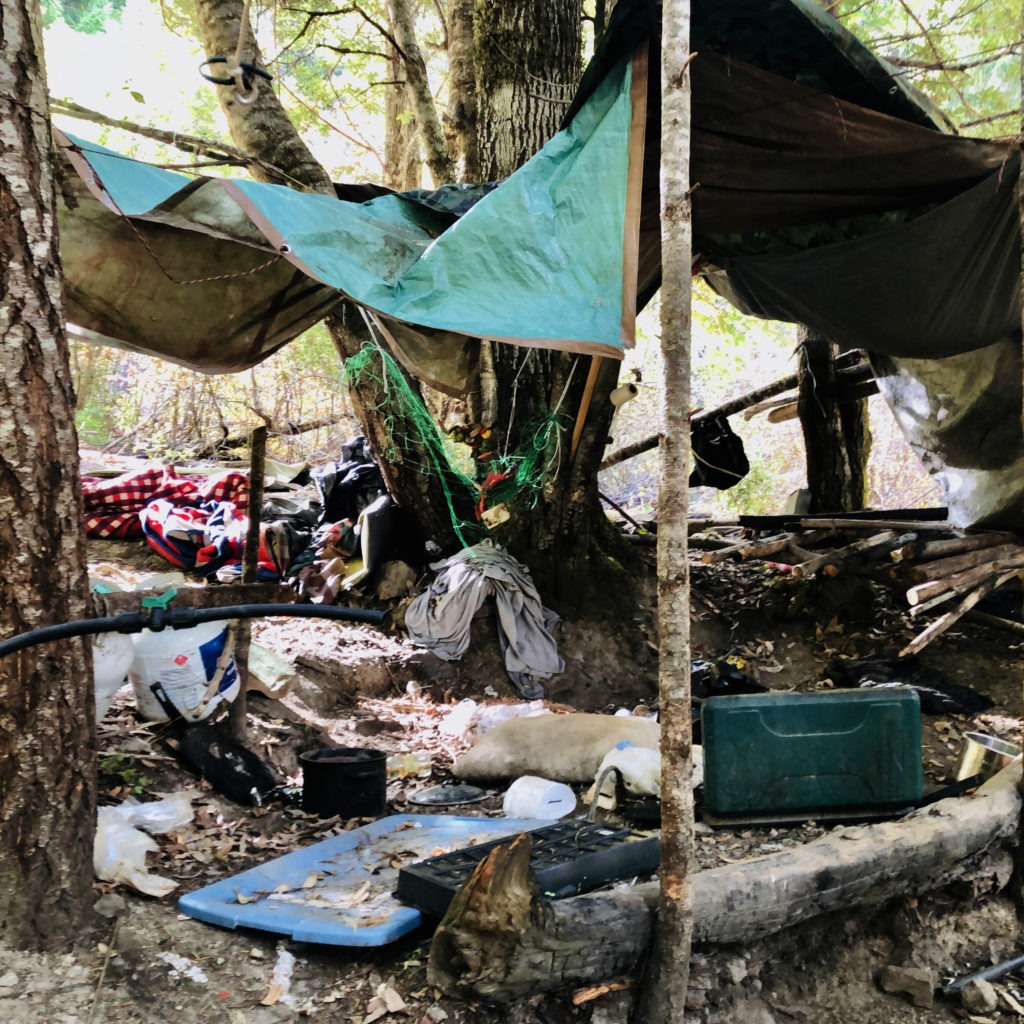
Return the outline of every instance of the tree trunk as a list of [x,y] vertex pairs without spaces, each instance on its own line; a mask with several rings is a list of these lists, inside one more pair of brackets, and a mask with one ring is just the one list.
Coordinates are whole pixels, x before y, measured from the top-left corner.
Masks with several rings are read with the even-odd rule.
[[[540,476],[512,505],[512,520],[503,528],[502,541],[529,565],[541,591],[565,615],[579,614],[586,601],[594,612],[596,594],[630,603],[629,583],[619,564],[605,554],[614,545],[598,496],[597,469],[606,446],[613,408],[607,398],[617,382],[617,364],[607,359],[592,365],[590,357],[503,345],[493,346],[494,389],[498,399],[495,433],[500,452],[541,451]],[[581,73],[581,5],[575,0],[522,0],[514,4],[477,4],[474,21],[480,165],[484,180],[502,180],[534,154],[556,131]],[[593,391],[588,402],[582,401],[592,372]]]
[[[243,150],[278,168],[283,172],[281,176],[270,174],[257,165],[251,169],[256,179],[329,194],[335,192],[330,178],[302,141],[269,83],[257,78],[255,96],[243,103],[235,86],[216,85],[218,99],[226,118],[232,139]],[[203,45],[208,57],[221,56],[230,58],[238,51],[241,38],[242,59],[260,65],[260,55],[248,21],[242,24],[243,4],[238,0],[197,0],[196,7]],[[223,64],[214,64],[212,74],[219,76],[225,75]]]
[[580,0],[520,0],[498,4],[477,1],[474,20],[479,144],[482,177],[486,182],[504,179],[531,157],[558,129],[571,100],[582,69],[581,27],[583,10]]
[[[0,0],[0,31],[5,55],[0,67],[0,235],[0,406],[4,409],[0,438],[0,549],[6,554],[0,582],[0,635],[10,636],[43,626],[81,619],[89,614],[85,540],[69,360],[63,313],[39,4]],[[92,917],[92,853],[96,810],[95,713],[89,641],[76,639],[30,648],[0,662],[0,941],[21,947],[61,948],[81,933]]]
[[454,155],[456,179],[463,182],[481,182],[481,178],[477,132],[478,120],[473,38],[473,14],[474,0],[450,0],[448,11],[448,41],[449,75],[448,109],[445,122],[450,152]]
[[838,405],[837,400],[837,383],[832,342],[806,328],[801,328],[799,354],[799,395],[798,408],[805,444],[808,486],[811,493],[810,512],[818,513],[861,510],[865,507],[866,487],[865,463],[868,441],[863,400]]
[[404,64],[406,88],[425,147],[426,160],[436,188],[453,180],[453,168],[427,78],[427,70],[415,35],[413,6],[410,0],[388,0],[389,17]]
[[399,191],[403,191],[420,187],[422,163],[418,134],[410,116],[411,112],[407,96],[404,64],[392,46],[388,63],[390,80],[386,92],[386,108],[384,185]]
[[651,1024],[671,1024],[684,1018],[693,920],[694,822],[691,745],[689,581],[687,545],[690,378],[692,229],[689,175],[691,115],[689,74],[690,0],[669,0],[663,7],[661,70],[661,247],[663,272],[661,294],[661,341],[663,369],[661,467],[658,518],[659,707],[661,726],[661,840],[660,895],[654,941],[638,1019]]
[[[633,608],[629,578],[618,562],[603,553],[617,540],[599,504],[596,470],[604,451],[613,407],[606,399],[617,382],[617,365],[609,359],[596,363],[594,395],[586,408],[581,401],[592,364],[589,357],[500,344],[493,349],[493,396],[497,396],[492,450],[517,462],[525,456],[533,462],[509,503],[512,520],[490,535],[528,564],[542,593],[562,614],[573,615],[597,594],[605,597],[605,611]],[[476,85],[482,178],[504,178],[545,143],[558,127],[581,71],[581,0],[518,0],[513,4],[476,4],[473,10]],[[489,535],[475,520],[476,493],[441,466],[430,445],[422,444],[423,424],[397,407],[377,363],[352,384],[357,415],[381,465],[391,494],[444,549],[451,550]],[[247,138],[246,148],[300,180],[316,178],[294,160],[297,149],[276,145],[287,121],[273,93],[261,84],[257,100],[243,109],[238,103],[223,102],[234,139]],[[207,52],[224,51],[238,34],[241,0],[201,0],[203,34]],[[342,358],[358,357],[369,336],[357,310],[350,306],[327,322]],[[467,7],[459,3],[451,37],[460,47],[460,91],[465,98],[466,41],[458,30],[465,27]],[[403,373],[399,385],[418,402],[420,387]],[[570,457],[570,440],[577,417],[582,421],[575,457]],[[475,152],[467,118],[462,153]],[[255,127],[271,124],[265,144]]]

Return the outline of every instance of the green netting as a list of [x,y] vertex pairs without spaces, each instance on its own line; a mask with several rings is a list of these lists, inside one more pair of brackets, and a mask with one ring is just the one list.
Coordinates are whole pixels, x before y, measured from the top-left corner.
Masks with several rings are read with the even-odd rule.
[[[464,462],[453,441],[443,435],[418,394],[395,360],[381,348],[368,344],[343,364],[346,380],[353,385],[373,384],[380,397],[373,411],[382,418],[391,444],[387,450],[375,452],[377,458],[409,466],[440,481],[455,534],[464,547],[471,546],[487,536],[487,528],[482,522],[459,515],[458,506],[468,507],[471,500],[478,515],[486,508],[519,499],[531,507],[535,505],[548,465],[558,457],[563,417],[551,412],[523,431],[527,439],[515,452],[498,454],[474,463],[475,474],[471,476],[461,467]],[[466,497],[461,502],[456,495],[460,492]]]

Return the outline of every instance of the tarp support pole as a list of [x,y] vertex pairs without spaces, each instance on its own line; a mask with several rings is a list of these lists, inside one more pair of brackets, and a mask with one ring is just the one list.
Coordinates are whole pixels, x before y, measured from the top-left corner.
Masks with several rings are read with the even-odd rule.
[[574,426],[570,452],[570,459],[574,459],[577,451],[582,431],[584,427],[600,367],[602,357],[592,355],[590,367],[579,409]]

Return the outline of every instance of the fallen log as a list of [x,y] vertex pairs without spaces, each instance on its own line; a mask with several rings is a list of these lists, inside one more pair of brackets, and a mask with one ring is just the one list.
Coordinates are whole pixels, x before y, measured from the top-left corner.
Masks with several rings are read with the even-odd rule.
[[969,591],[975,586],[989,577],[1013,568],[1024,568],[1024,549],[1013,558],[982,564],[945,577],[929,580],[909,589],[906,593],[908,603],[911,607],[911,615],[917,615],[928,609]]
[[801,524],[807,528],[827,529],[833,532],[844,530],[864,530],[868,529],[883,530],[891,529],[916,532],[925,531],[950,531],[952,527],[949,521],[925,519],[916,520],[892,518],[867,519],[834,517],[829,518],[804,516],[799,518]]
[[[889,899],[920,894],[962,879],[996,876],[1001,887],[1012,869],[1008,847],[1017,843],[1021,770],[1017,762],[972,795],[941,800],[898,821],[838,829],[804,846],[696,873],[693,877],[693,941],[698,944],[751,942],[828,912],[881,904]],[[504,1002],[568,986],[595,984],[629,973],[646,953],[658,898],[657,882],[556,901],[538,899],[524,874],[530,847],[521,842],[517,851],[506,845],[501,859],[487,868],[484,860],[454,900],[432,943],[428,969],[429,982],[460,997]]]
[[713,564],[734,556],[742,559],[763,558],[783,552],[794,538],[789,534],[757,541],[744,541],[713,551],[707,552],[701,556],[701,561],[705,564]]
[[826,570],[831,566],[836,571],[847,558],[856,555],[865,555],[899,542],[902,538],[891,530],[886,530],[881,533],[856,541],[842,547],[816,555],[806,561],[794,566],[794,575],[801,577],[810,577],[820,570]]

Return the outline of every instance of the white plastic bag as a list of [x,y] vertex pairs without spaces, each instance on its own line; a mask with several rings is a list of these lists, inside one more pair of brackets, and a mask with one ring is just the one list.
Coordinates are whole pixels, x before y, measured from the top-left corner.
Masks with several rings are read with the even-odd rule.
[[167,896],[177,885],[175,881],[147,872],[146,867],[146,854],[158,850],[158,845],[147,833],[161,833],[180,828],[192,820],[191,795],[182,791],[157,801],[142,804],[130,797],[119,806],[99,808],[94,850],[94,869],[98,878],[127,885],[147,895],[158,897]]

